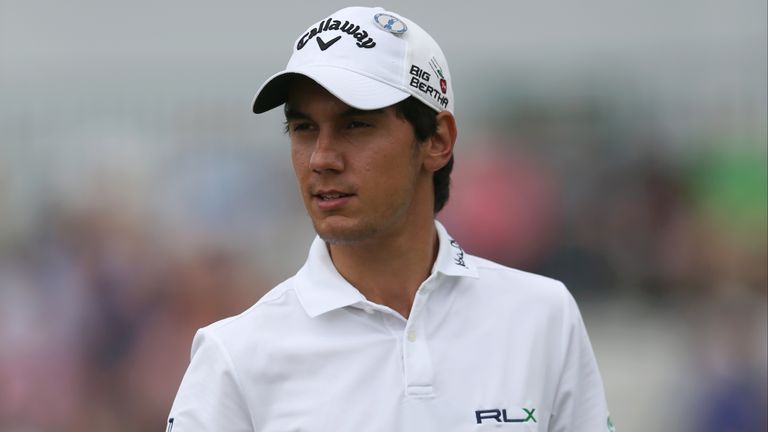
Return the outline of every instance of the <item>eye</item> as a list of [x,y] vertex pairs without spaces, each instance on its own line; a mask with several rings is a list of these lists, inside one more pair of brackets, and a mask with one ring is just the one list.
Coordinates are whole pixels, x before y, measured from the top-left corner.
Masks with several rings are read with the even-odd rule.
[[351,120],[348,125],[347,127],[350,129],[355,129],[371,127],[372,125],[368,123],[362,121],[356,120]]
[[303,122],[290,122],[286,125],[289,132],[299,132],[313,130],[314,126],[311,122],[307,122],[301,121]]

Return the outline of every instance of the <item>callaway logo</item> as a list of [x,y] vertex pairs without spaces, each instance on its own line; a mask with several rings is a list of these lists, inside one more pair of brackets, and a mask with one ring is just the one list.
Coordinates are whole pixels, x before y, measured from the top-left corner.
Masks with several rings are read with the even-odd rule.
[[505,409],[501,409],[479,410],[475,411],[476,420],[477,424],[482,424],[484,421],[493,420],[498,423],[527,423],[531,421],[537,424],[537,421],[534,415],[536,408],[527,409],[529,408],[522,408],[525,414],[525,417],[508,419],[507,410]]
[[[331,31],[340,31],[344,34],[350,35],[357,40],[356,45],[362,48],[374,48],[376,44],[372,37],[369,36],[367,31],[361,30],[360,26],[346,21],[342,22],[331,17],[320,22],[317,26],[311,29],[301,37],[297,43],[296,49],[301,50],[309,41],[317,36],[321,33]],[[327,49],[342,37],[340,36],[327,42],[323,41],[318,37],[318,44],[323,51]]]
[[454,258],[454,263],[461,266],[465,268],[468,268],[464,260],[464,252],[462,248],[460,246],[455,240],[451,239],[450,242],[451,246],[459,250]]
[[318,35],[316,39],[316,40],[318,44],[321,51],[324,51],[331,46],[336,42],[341,39],[341,36],[338,36],[332,39],[328,42],[327,43],[322,40]]

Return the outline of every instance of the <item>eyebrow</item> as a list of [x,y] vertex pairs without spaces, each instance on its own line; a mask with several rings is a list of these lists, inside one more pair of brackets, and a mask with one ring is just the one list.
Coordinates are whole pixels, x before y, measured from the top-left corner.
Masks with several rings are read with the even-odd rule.
[[309,116],[301,112],[296,110],[287,104],[285,104],[284,108],[284,112],[286,120],[305,119],[309,119]]
[[365,115],[376,115],[384,113],[385,109],[383,108],[371,110],[364,110],[350,107],[348,110],[344,111],[341,115],[343,117],[347,117]]

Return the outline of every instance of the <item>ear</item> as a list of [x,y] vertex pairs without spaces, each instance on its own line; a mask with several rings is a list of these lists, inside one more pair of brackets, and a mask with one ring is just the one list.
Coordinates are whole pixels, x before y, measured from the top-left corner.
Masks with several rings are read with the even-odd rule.
[[424,142],[424,165],[425,169],[431,172],[436,172],[448,163],[452,155],[457,135],[457,129],[454,116],[449,111],[443,111],[438,113],[436,118],[437,122],[436,132]]

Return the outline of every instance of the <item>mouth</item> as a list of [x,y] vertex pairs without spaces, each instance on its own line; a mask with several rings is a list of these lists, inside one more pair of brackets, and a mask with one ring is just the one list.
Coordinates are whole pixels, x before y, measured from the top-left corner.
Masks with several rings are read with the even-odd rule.
[[350,201],[356,194],[332,190],[322,190],[312,193],[313,200],[320,209],[325,210],[338,210]]
[[339,192],[332,192],[328,193],[321,193],[313,194],[314,197],[319,199],[323,201],[329,201],[338,199],[352,196],[352,194],[343,193]]
[[331,200],[353,196],[355,194],[348,191],[344,191],[336,189],[316,189],[312,188],[315,190],[311,190],[311,195],[315,198],[322,200]]

